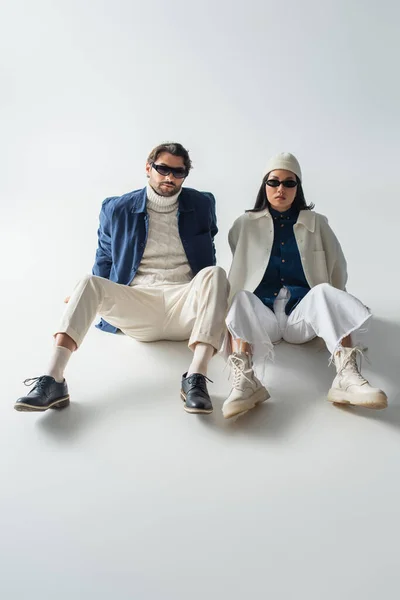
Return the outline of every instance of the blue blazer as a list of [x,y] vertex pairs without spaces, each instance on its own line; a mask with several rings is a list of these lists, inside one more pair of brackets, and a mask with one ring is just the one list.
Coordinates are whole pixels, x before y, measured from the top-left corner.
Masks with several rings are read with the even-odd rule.
[[[102,204],[98,234],[98,246],[92,273],[97,276],[103,277],[120,284],[130,285],[136,274],[146,246],[148,231],[148,216],[146,208],[147,195],[146,188],[117,197],[107,198]],[[187,258],[194,275],[204,268],[216,264],[214,237],[218,232],[215,209],[215,198],[211,193],[198,191],[190,188],[182,188],[178,201],[178,229]],[[115,333],[119,330],[102,319],[96,327],[104,331]]]

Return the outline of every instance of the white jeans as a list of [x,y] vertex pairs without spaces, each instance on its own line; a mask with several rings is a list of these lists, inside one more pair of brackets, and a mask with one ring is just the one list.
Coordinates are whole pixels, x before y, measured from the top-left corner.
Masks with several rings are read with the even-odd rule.
[[140,341],[173,340],[189,340],[189,345],[192,349],[198,341],[210,345],[219,350],[226,315],[229,286],[225,271],[219,267],[207,267],[199,272],[189,283],[160,286],[128,286],[115,283],[107,279],[91,275],[85,277],[79,282],[74,290],[56,333],[67,333],[79,347],[90,326],[97,314],[101,315],[105,320],[128,335]]
[[[273,357],[273,344],[282,339],[290,343],[297,344],[304,343],[318,336],[323,339],[332,356],[344,337],[359,329],[371,316],[369,309],[356,298],[350,294],[324,283],[313,287],[288,316],[285,312],[285,307],[290,295],[286,288],[282,288],[273,305],[273,311],[266,307],[257,296],[250,292],[242,290],[235,295],[226,320],[227,329],[234,339],[241,339],[251,344],[253,353],[253,362],[256,375],[263,378],[266,359]],[[225,336],[222,352],[226,358],[231,352],[228,336]]]

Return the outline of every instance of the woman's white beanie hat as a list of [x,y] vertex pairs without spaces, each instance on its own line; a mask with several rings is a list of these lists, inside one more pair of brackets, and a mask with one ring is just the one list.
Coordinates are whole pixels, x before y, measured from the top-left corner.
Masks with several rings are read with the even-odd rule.
[[302,176],[300,165],[298,161],[294,155],[289,153],[280,153],[271,158],[268,163],[265,172],[265,176],[269,173],[274,170],[281,169],[290,171],[294,173],[298,177],[301,182]]

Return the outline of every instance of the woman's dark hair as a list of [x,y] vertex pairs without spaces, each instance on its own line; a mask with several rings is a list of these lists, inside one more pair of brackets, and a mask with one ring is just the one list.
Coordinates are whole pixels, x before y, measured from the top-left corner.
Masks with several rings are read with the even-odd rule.
[[[267,208],[270,209],[271,207],[270,203],[267,198],[266,189],[266,183],[269,177],[269,172],[263,179],[262,183],[258,192],[254,208],[246,211],[247,212],[258,212],[263,210]],[[303,210],[312,210],[316,206],[312,203],[307,205],[304,194],[302,186],[300,179],[296,176],[297,184],[297,192],[292,206],[296,208],[298,211]]]
[[155,147],[150,153],[146,161],[151,164],[151,163],[155,162],[162,153],[166,152],[178,157],[182,157],[184,161],[184,164],[188,174],[192,167],[192,163],[190,158],[189,153],[181,144],[174,142],[166,142]]

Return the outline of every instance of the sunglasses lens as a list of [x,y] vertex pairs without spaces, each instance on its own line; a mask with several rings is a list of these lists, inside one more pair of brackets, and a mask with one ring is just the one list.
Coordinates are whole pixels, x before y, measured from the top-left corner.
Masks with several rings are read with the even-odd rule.
[[178,179],[186,177],[186,169],[182,168],[171,168],[171,172],[175,178],[179,178]]
[[293,188],[297,186],[297,181],[291,180],[280,181],[276,179],[270,179],[272,180],[267,180],[267,185],[271,187],[278,187],[282,184],[285,188]]
[[158,165],[154,163],[153,162],[153,166],[156,171],[160,174],[164,176],[168,175],[171,171],[172,170],[168,167],[163,165]]
[[153,167],[160,175],[165,176],[169,175],[171,172],[174,177],[179,179],[187,176],[187,172],[185,168],[173,168],[166,165],[160,165],[153,163]]

